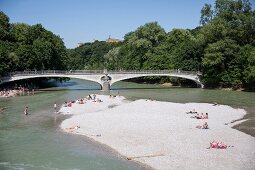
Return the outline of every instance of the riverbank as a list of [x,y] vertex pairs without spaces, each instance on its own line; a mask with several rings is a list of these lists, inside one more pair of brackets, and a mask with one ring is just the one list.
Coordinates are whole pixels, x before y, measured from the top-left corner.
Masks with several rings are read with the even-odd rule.
[[[255,156],[254,148],[255,144],[255,138],[231,128],[231,127],[239,122],[231,123],[234,120],[242,118],[247,113],[242,109],[234,109],[228,106],[221,105],[217,106],[206,103],[188,103],[184,104],[146,100],[139,100],[131,102],[124,101],[124,97],[119,97],[109,98],[109,96],[101,96],[96,96],[104,102],[98,102],[88,101],[84,104],[74,104],[70,107],[61,108],[60,111],[66,114],[76,114],[72,117],[62,122],[61,128],[67,132],[86,136],[111,147],[129,159],[144,163],[156,169],[253,169],[255,166],[254,160]],[[209,113],[209,120],[202,120],[191,118],[192,114],[186,114],[186,112],[195,109],[200,113]],[[213,140],[222,141],[229,146],[234,146],[226,149],[207,149],[210,144]],[[206,121],[209,125],[209,129],[197,129],[196,125],[201,125]],[[80,126],[76,130],[74,126]]]

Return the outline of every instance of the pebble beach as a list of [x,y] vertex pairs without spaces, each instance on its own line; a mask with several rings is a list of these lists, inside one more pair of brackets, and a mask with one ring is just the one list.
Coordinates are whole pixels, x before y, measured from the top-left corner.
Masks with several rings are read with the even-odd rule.
[[[255,168],[255,138],[230,127],[241,122],[243,117],[247,112],[242,109],[234,108],[224,105],[217,105],[215,106],[211,103],[179,103],[165,102],[143,99],[132,101],[125,100],[123,96],[110,97],[106,95],[96,95],[103,102],[95,102],[92,100],[84,100],[84,104],[73,103],[71,107],[61,107],[59,111],[62,114],[70,114],[72,116],[62,122],[61,127],[65,132],[80,135],[84,135],[100,143],[108,146],[115,150],[129,160],[137,161],[147,165],[155,169],[215,169],[249,169],[251,170]],[[193,110],[199,113],[209,113],[209,119],[202,119],[190,118],[195,115],[186,113]],[[211,141],[219,141],[229,146],[225,149],[221,149],[209,148]],[[209,125],[209,129],[199,129],[195,127],[204,124],[206,121]],[[72,128],[77,126],[80,128]]]

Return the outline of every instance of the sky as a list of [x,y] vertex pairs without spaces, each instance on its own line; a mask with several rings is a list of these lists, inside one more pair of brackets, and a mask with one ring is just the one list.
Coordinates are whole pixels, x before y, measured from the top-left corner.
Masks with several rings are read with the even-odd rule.
[[[61,37],[65,43],[66,48],[74,48],[78,46],[78,43],[92,42],[95,40],[104,41],[110,36],[112,38],[123,39],[124,35],[129,32],[134,31],[139,27],[149,22],[157,21],[160,26],[164,28],[166,32],[168,32],[175,28],[191,29],[199,26],[200,14],[201,9],[205,3],[214,4],[214,0],[0,0],[0,10],[7,14],[10,19],[10,23],[26,23],[30,25],[41,24],[48,30]],[[254,0],[249,0],[255,5]]]

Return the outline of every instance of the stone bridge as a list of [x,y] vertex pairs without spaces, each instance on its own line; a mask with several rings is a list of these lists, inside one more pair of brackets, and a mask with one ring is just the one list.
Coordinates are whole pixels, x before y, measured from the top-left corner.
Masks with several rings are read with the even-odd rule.
[[165,76],[178,77],[187,79],[191,80],[195,82],[202,88],[204,87],[202,83],[199,78],[200,73],[198,72],[185,71],[175,70],[144,70],[134,71],[136,70],[130,71],[118,71],[96,70],[76,70],[64,71],[52,70],[48,70],[46,71],[21,71],[10,73],[8,76],[0,78],[0,84],[2,84],[8,82],[20,80],[25,79],[45,77],[63,77],[81,79],[93,81],[98,83],[101,85],[101,89],[105,91],[110,90],[111,85],[116,82],[127,79],[148,76]]

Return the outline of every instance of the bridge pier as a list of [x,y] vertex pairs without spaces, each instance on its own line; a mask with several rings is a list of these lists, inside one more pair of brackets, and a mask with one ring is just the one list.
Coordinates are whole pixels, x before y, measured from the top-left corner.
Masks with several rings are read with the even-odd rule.
[[203,90],[204,86],[204,85],[199,83],[197,83],[197,88],[202,88]]
[[101,78],[101,82],[102,90],[105,91],[110,91],[110,85],[111,87],[110,83],[112,79],[110,76],[109,77],[107,73],[104,73],[106,74],[102,77]]
[[102,86],[102,90],[105,91],[110,91],[110,82],[108,81],[104,81],[106,82],[103,82]]

